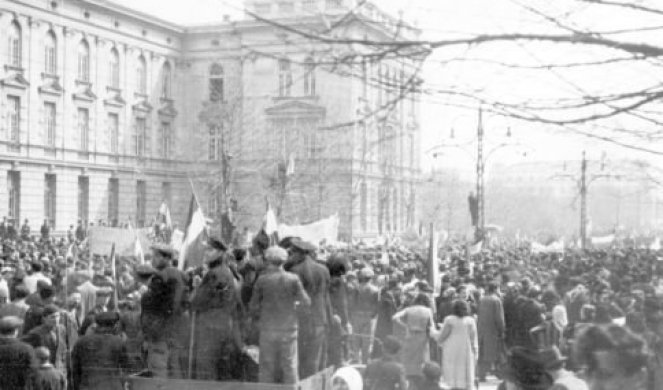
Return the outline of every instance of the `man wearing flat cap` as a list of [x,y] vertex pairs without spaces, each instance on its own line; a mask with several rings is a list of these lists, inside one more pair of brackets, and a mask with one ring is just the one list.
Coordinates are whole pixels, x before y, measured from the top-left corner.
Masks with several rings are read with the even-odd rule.
[[51,364],[57,369],[66,375],[67,348],[66,341],[66,333],[64,328],[59,322],[61,315],[61,309],[57,306],[53,304],[47,304],[42,311],[42,324],[36,327],[23,337],[24,341],[33,346],[33,348],[42,347],[46,347],[50,352]]
[[72,352],[72,374],[75,390],[122,390],[122,368],[127,366],[127,355],[125,345],[121,337],[113,333],[121,317],[115,312],[102,312],[95,317],[96,329],[94,333],[81,337],[76,343]]
[[95,318],[98,314],[106,312],[109,310],[108,305],[110,301],[113,292],[112,288],[108,287],[101,287],[96,290],[96,298],[95,305],[86,315],[79,329],[79,335],[86,335],[93,326],[95,322]]
[[330,282],[330,274],[327,268],[313,260],[312,255],[316,249],[314,245],[300,239],[291,240],[289,271],[299,276],[303,286],[311,300],[311,306],[299,311],[299,335],[298,344],[299,348],[300,376],[306,378],[323,369],[325,365],[324,358],[326,354],[325,341],[328,327],[332,317],[331,303],[329,294]]
[[241,338],[239,326],[239,296],[235,284],[235,280],[228,264],[231,255],[225,253],[226,247],[222,242],[212,237],[208,243],[205,259],[209,269],[196,290],[192,299],[191,308],[195,313],[195,343],[194,354],[195,368],[192,379],[213,380],[231,380],[231,368],[232,358],[241,347]]
[[153,376],[163,378],[183,378],[187,364],[186,356],[188,341],[188,320],[185,313],[186,289],[186,278],[183,272],[172,266],[174,250],[166,245],[156,245],[152,247],[153,253],[152,266],[156,270],[149,283],[148,291],[142,296],[141,303],[142,312],[141,319],[143,331],[147,345],[147,366]]
[[0,389],[14,389],[18,390],[31,389],[31,381],[36,371],[36,360],[33,348],[28,344],[17,339],[19,331],[22,326],[22,322],[18,317],[12,316],[0,317]]

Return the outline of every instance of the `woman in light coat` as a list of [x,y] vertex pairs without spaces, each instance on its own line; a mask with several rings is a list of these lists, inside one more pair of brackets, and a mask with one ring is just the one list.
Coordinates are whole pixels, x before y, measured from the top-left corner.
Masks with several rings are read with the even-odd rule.
[[472,390],[475,383],[475,372],[478,356],[478,347],[476,321],[470,314],[469,304],[463,300],[457,300],[453,305],[453,313],[445,318],[441,332],[432,332],[432,335],[442,347],[443,351],[442,371],[445,384],[452,389]]

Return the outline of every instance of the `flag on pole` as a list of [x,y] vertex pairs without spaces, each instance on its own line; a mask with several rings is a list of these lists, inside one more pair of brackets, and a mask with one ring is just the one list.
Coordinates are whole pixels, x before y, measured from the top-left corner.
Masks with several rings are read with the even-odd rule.
[[438,236],[439,235],[435,234],[434,223],[431,222],[429,232],[429,257],[428,261],[429,267],[429,281],[428,279],[429,285],[433,287],[435,293],[438,294],[440,289],[439,267],[438,262]]
[[78,248],[75,242],[72,242],[68,248],[65,258],[66,262],[70,258],[74,259],[73,260],[73,266],[75,270],[75,268],[78,258]]
[[138,261],[139,264],[144,264],[145,262],[144,258],[144,254],[140,240],[138,236],[135,237],[134,246],[134,255]]
[[202,265],[205,248],[204,244],[207,240],[206,225],[206,219],[195,196],[196,195],[192,195],[182,246],[179,256],[178,268],[184,271],[185,263],[190,266]]
[[286,168],[286,176],[290,176],[294,174],[295,170],[295,158],[294,153],[290,153]]
[[470,256],[473,255],[479,254],[481,252],[483,245],[483,240],[482,240],[468,246],[468,251]]
[[115,287],[113,290],[114,310],[118,312],[118,303],[119,299],[118,294],[118,285],[117,268],[115,250],[115,243],[113,243],[111,247],[110,259],[112,276]]

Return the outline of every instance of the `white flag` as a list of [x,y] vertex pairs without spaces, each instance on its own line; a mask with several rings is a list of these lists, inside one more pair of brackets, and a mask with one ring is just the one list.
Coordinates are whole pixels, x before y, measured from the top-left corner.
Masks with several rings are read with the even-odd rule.
[[144,254],[141,243],[140,244],[140,240],[137,235],[134,242],[134,255],[138,261],[138,263],[142,265],[145,261],[144,258]]
[[206,219],[195,197],[196,196],[192,196],[187,223],[184,234],[185,234],[179,256],[178,269],[183,270],[186,262],[190,266],[202,265],[203,257],[205,249],[204,246],[204,241],[206,241]]

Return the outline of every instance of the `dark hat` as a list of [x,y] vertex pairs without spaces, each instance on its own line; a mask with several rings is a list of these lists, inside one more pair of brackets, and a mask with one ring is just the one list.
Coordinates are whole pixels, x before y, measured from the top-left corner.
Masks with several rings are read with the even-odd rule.
[[40,361],[43,362],[50,359],[50,352],[48,348],[41,346],[34,350],[36,358]]
[[53,304],[48,304],[50,305],[45,306],[42,312],[42,317],[47,317],[53,314],[58,313],[61,309],[57,306]]
[[440,365],[434,362],[427,362],[423,364],[422,372],[423,374],[426,378],[434,380],[438,380],[441,376],[441,369]]
[[225,251],[227,250],[227,246],[219,239],[214,237],[210,237],[208,240],[208,245],[212,248],[221,251]]
[[151,248],[155,253],[158,253],[165,257],[170,258],[170,259],[174,258],[175,252],[173,248],[169,245],[163,244],[155,244],[151,246]]
[[558,347],[554,346],[541,350],[539,353],[539,358],[545,369],[549,369],[554,368],[559,365],[564,363],[568,359],[565,357],[563,357]]
[[98,313],[95,317],[95,322],[100,326],[104,326],[108,327],[115,326],[119,322],[120,318],[119,313],[113,311],[104,312]]
[[399,352],[401,347],[401,342],[395,337],[390,335],[386,337],[383,343],[383,347],[386,352],[391,354],[395,354]]
[[108,287],[101,287],[96,290],[96,296],[105,297],[110,296],[112,293],[112,288]]
[[0,318],[0,333],[6,333],[11,332],[19,328],[23,325],[23,321],[19,317],[13,316],[7,316]]
[[152,275],[156,272],[154,268],[151,265],[147,264],[140,264],[136,269],[136,274],[141,277],[148,277]]
[[298,238],[291,240],[291,242],[292,248],[307,253],[315,252],[317,248],[313,244]]

